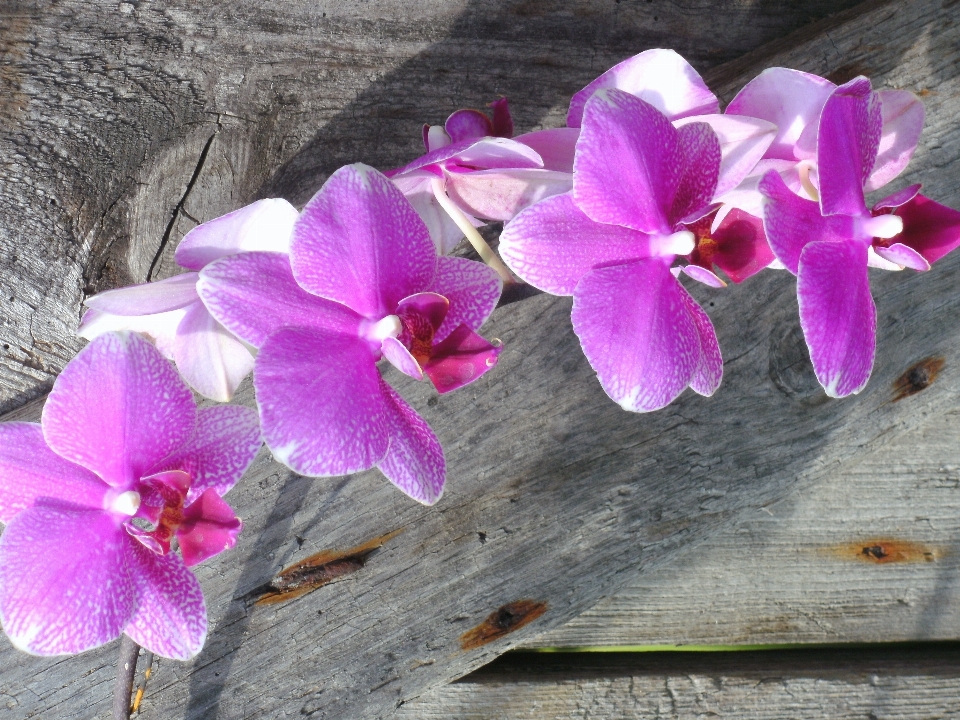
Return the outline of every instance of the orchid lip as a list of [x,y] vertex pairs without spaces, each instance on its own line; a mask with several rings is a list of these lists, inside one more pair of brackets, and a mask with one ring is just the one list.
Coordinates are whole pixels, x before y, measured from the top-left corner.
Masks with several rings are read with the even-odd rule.
[[903,221],[901,217],[891,214],[886,214],[877,216],[866,218],[861,221],[861,229],[868,237],[888,239],[892,238],[899,234],[903,231]]
[[110,492],[105,500],[105,505],[110,511],[131,517],[135,515],[139,509],[141,501],[141,497],[139,493],[132,490],[129,490],[115,494]]

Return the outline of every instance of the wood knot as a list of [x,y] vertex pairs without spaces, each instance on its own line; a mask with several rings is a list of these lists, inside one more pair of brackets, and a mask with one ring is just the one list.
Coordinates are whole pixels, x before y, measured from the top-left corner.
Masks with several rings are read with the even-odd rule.
[[934,382],[945,363],[945,359],[941,357],[929,357],[915,364],[906,370],[893,384],[894,396],[892,401],[896,402],[923,390]]
[[770,337],[768,374],[777,389],[786,396],[806,406],[817,406],[829,400],[816,378],[799,321],[788,326],[776,328]]
[[461,649],[468,650],[477,648],[502,637],[526,625],[535,620],[545,613],[547,609],[547,603],[528,599],[521,599],[502,606],[489,615],[481,624],[463,634],[460,639]]

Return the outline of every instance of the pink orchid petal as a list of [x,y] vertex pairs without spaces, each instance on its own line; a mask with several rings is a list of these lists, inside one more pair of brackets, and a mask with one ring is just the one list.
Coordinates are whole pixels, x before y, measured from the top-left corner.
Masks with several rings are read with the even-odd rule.
[[104,292],[87,299],[83,304],[98,311],[115,315],[130,316],[153,315],[183,308],[199,300],[196,289],[197,273],[191,272],[154,282],[131,286]]
[[762,220],[738,209],[734,208],[727,214],[712,235],[717,247],[712,256],[712,262],[723,271],[735,283],[740,283],[770,265],[775,258],[765,235]]
[[176,554],[159,555],[134,541],[129,546],[129,563],[131,579],[136,589],[137,603],[123,631],[139,645],[160,656],[180,660],[190,659],[199,653],[205,641],[207,629],[206,610],[200,584],[193,574]]
[[442,342],[459,324],[465,324],[474,329],[479,329],[494,310],[500,298],[503,284],[497,272],[485,264],[457,257],[438,257],[437,272],[428,289],[446,298],[449,304],[444,320],[435,331],[434,343]]
[[720,112],[717,99],[690,64],[675,51],[663,49],[652,49],[634,56],[614,66],[573,96],[567,116],[567,126],[573,128],[581,126],[586,103],[595,92],[603,88],[616,88],[638,97],[651,104],[672,120],[688,116]]
[[236,336],[256,347],[260,347],[269,335],[285,327],[299,327],[321,329],[347,333],[357,333],[362,318],[344,305],[317,297],[302,289],[294,278],[288,256],[277,253],[251,253],[223,258],[210,264],[201,272],[198,290],[211,315]]
[[767,199],[764,209],[763,226],[771,250],[790,272],[797,274],[802,251],[809,242],[826,240],[842,240],[850,236],[843,232],[851,219],[843,215],[836,218],[824,218],[817,203],[800,197],[789,190],[778,173],[770,171],[764,177],[758,187]]
[[414,161],[394,172],[389,176],[401,175],[429,166],[452,166],[456,165],[481,169],[516,167],[543,167],[543,162],[539,155],[529,146],[507,138],[488,137],[477,140],[469,139],[432,150]]
[[311,476],[343,475],[374,467],[383,457],[389,445],[388,407],[380,388],[380,377],[370,345],[358,337],[306,329],[285,329],[271,336],[263,346],[257,358],[254,374],[254,385],[257,396],[264,439],[276,459],[300,474]]
[[872,371],[875,349],[876,309],[870,292],[867,269],[867,248],[860,243],[815,241],[805,246],[800,259],[798,278],[798,297],[801,324],[817,378],[829,397],[842,397],[860,392],[866,384]]
[[907,267],[921,272],[928,271],[931,267],[930,263],[916,250],[902,243],[894,243],[887,247],[875,246],[873,249],[879,256],[899,266]]
[[177,328],[192,306],[154,315],[132,316],[124,316],[105,313],[92,309],[86,311],[76,333],[89,341],[108,332],[128,331],[137,332],[155,344],[163,356],[170,360],[174,360]]
[[[439,254],[448,255],[464,238],[464,233],[438,202],[433,190],[432,183],[437,176],[425,171],[416,171],[410,174],[392,179],[424,222]],[[472,222],[477,228],[483,223]],[[468,215],[468,220],[473,220]]]
[[918,195],[922,185],[918,183],[907,187],[888,196],[879,201],[874,205],[872,210],[873,214],[878,214],[879,211],[886,210],[894,210],[912,200]]
[[881,106],[878,96],[872,92],[869,79],[861,76],[837,88],[824,105],[819,124],[817,156],[821,210],[824,215],[841,214],[855,216],[866,212],[863,189],[876,160],[882,128]]
[[91,470],[110,485],[125,488],[190,438],[196,425],[196,409],[192,395],[171,364],[147,341],[133,333],[101,335],[83,349],[63,370],[55,382],[42,413],[43,435],[49,447],[63,458]]
[[7,422],[0,424],[0,476],[3,480],[0,484],[0,522],[7,523],[19,512],[31,506],[39,498],[54,498],[91,508],[102,509],[108,486],[93,473],[60,457],[50,450],[44,441],[41,427],[38,423]]
[[691,222],[709,212],[709,204],[716,191],[718,175],[721,159],[721,150],[717,136],[707,123],[692,123],[679,128],[678,134],[680,146],[683,154],[682,172],[667,219],[672,227],[680,221]]
[[473,216],[485,218],[492,221],[509,221],[524,209],[546,198],[572,190],[573,174],[537,169],[498,169],[460,173],[456,172],[448,174],[446,180],[447,193],[461,209]]
[[925,258],[931,265],[960,245],[960,212],[940,204],[922,195],[916,195],[913,199],[897,208],[895,214],[903,219],[904,229],[895,239],[899,242],[915,250]]
[[864,189],[869,192],[879,189],[899,175],[904,170],[917,147],[923,126],[925,113],[923,103],[911,92],[900,90],[879,90],[878,94],[882,105],[882,129],[877,158]]
[[191,504],[206,490],[211,489],[222,495],[229,491],[238,481],[253,461],[262,444],[257,412],[250,408],[235,406],[219,406],[198,410],[196,430],[191,438],[157,466],[157,470],[183,470],[193,479],[185,500]]
[[390,407],[389,423],[391,438],[389,448],[383,459],[378,463],[378,467],[388,480],[413,499],[426,505],[432,505],[439,500],[443,492],[445,481],[445,459],[441,445],[429,425],[388,385],[381,381],[383,393]]
[[580,133],[579,128],[550,128],[517,136],[514,140],[532,148],[542,159],[543,169],[572,174],[576,144]]
[[690,388],[702,396],[709,397],[717,390],[722,380],[723,368],[723,362],[714,327],[708,316],[695,300],[691,297],[682,286],[680,295],[695,326],[699,343],[699,361],[690,381]]
[[596,269],[585,275],[576,288],[572,314],[573,329],[579,338],[585,354],[606,393],[626,410],[640,412],[658,410],[673,401],[689,384],[701,364],[701,342],[696,324],[687,307],[685,291],[671,273],[667,263],[656,257],[626,264]]
[[209,263],[219,258],[244,252],[257,251],[288,253],[293,225],[299,216],[296,209],[284,199],[271,198],[260,200],[225,215],[198,225],[186,234],[176,249],[175,259],[178,264],[189,269],[200,270]]
[[82,507],[59,501],[45,499],[11,518],[0,538],[0,620],[7,635],[17,648],[36,655],[55,655],[82,652],[102,645],[119,637],[138,600],[127,560],[130,546],[136,544],[121,527],[121,519],[103,510]]
[[220,402],[229,402],[242,380],[253,370],[254,359],[249,350],[213,317],[202,303],[198,303],[189,310],[178,328],[175,349],[175,357],[178,369],[183,377],[191,387],[204,396]]
[[766,153],[767,158],[793,161],[800,158],[795,154],[794,148],[805,129],[811,126],[815,129],[824,104],[837,85],[813,74],[785,68],[769,68],[748,83],[731,102],[725,110],[726,114],[752,117],[768,121],[777,126],[777,133]]
[[711,287],[719,289],[723,288],[727,285],[723,280],[710,270],[698,265],[690,264],[682,267],[682,272],[695,280]]
[[397,186],[376,170],[360,163],[338,169],[305,207],[294,229],[291,253],[291,266],[298,283],[312,294],[341,303],[368,318],[378,319],[392,312],[401,299],[422,290],[432,279],[436,265],[436,252],[426,227]]
[[555,295],[571,295],[582,277],[596,267],[646,257],[651,254],[649,235],[619,225],[594,222],[578,208],[570,194],[564,194],[550,198],[527,209],[506,225],[501,235],[499,249],[501,256],[513,272],[529,284]]
[[234,547],[243,524],[228,504],[212,489],[208,489],[184,509],[182,522],[177,532],[177,536],[183,561],[187,567],[191,567],[223,551]]
[[493,135],[499,137],[512,138],[514,131],[514,123],[509,108],[508,98],[502,97],[497,100],[490,103],[489,106],[492,111],[492,117]]
[[422,380],[423,376],[423,371],[418,362],[411,353],[400,341],[393,337],[387,337],[382,341],[381,348],[384,357],[395,367],[401,372],[417,380]]
[[489,342],[466,325],[461,324],[442,342],[433,346],[430,359],[424,364],[423,370],[440,394],[453,391],[478,379],[495,366],[502,347],[497,340],[496,344]]
[[601,89],[594,94],[585,108],[581,135],[577,144],[573,196],[578,207],[595,222],[625,226],[641,232],[667,234],[672,231],[669,215],[683,168],[684,155],[679,133],[661,112],[642,100],[616,89]]
[[476,139],[493,135],[493,127],[491,121],[484,113],[474,109],[462,109],[455,112],[448,117],[444,125],[444,129],[453,142]]
[[678,128],[693,122],[703,122],[711,127],[719,139],[721,156],[718,180],[715,194],[719,196],[734,189],[747,177],[764,155],[776,135],[777,127],[771,123],[760,119],[726,114],[692,116],[673,123]]

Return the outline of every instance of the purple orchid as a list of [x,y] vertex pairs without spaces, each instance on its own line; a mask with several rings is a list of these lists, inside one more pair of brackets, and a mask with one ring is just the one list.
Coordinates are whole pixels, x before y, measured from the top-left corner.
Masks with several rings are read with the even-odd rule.
[[[777,126],[776,136],[754,169],[736,188],[727,191],[718,199],[756,215],[762,214],[762,196],[758,189],[759,180],[770,170],[776,170],[791,190],[809,199],[816,199],[817,158],[819,118],[826,101],[837,88],[835,84],[816,75],[785,68],[769,68],[745,86],[726,108],[726,113],[763,119]],[[866,192],[879,189],[897,176],[907,165],[917,145],[924,120],[924,108],[919,99],[910,92],[899,90],[879,90],[878,95],[882,120],[881,136],[876,159],[865,185]]]
[[78,330],[79,335],[90,340],[104,333],[119,330],[132,330],[151,338],[165,357],[175,361],[184,379],[200,394],[221,402],[229,401],[242,380],[253,368],[253,357],[248,348],[209,314],[196,291],[198,271],[217,258],[244,252],[262,250],[288,252],[291,232],[298,213],[287,201],[280,199],[265,199],[197,226],[187,233],[177,248],[175,258],[178,264],[193,271],[158,281],[104,292],[86,300],[87,310]]
[[[666,406],[688,386],[703,395],[711,395],[719,385],[723,366],[711,320],[679,283],[671,266],[678,257],[692,254],[697,248],[696,237],[689,227],[715,209],[709,203],[715,191],[721,159],[719,140],[708,125],[694,122],[678,129],[652,104],[618,89],[601,87],[585,103],[574,168],[573,191],[543,201],[519,214],[505,229],[501,237],[501,253],[512,269],[530,284],[557,295],[573,295],[572,326],[607,395],[630,411],[652,411]],[[683,269],[698,280],[713,272],[692,263]]]
[[[201,650],[206,632],[206,613],[200,585],[187,568],[234,545],[242,523],[220,497],[234,485],[252,461],[261,444],[256,414],[247,408],[224,406],[197,411],[191,392],[156,349],[136,333],[109,333],[95,339],[64,368],[47,400],[40,424],[17,422],[0,424],[0,519],[6,526],[0,541],[0,621],[15,647],[39,655],[78,653],[101,645],[125,633],[142,646],[167,658],[188,659]],[[175,537],[182,557],[170,551]]]
[[237,336],[259,349],[253,376],[265,440],[277,459],[295,471],[308,476],[343,475],[377,466],[399,488],[418,501],[431,505],[441,496],[445,480],[445,465],[441,446],[429,426],[381,377],[376,365],[383,357],[411,378],[429,377],[439,392],[448,392],[479,378],[496,363],[500,349],[474,333],[494,309],[501,290],[500,280],[489,267],[460,258],[438,257],[425,224],[394,184],[372,168],[358,164],[338,169],[304,209],[294,228],[290,255],[256,252],[219,259],[200,272],[199,293],[213,315]]
[[875,352],[876,310],[869,288],[868,265],[897,270],[907,267],[922,271],[960,244],[960,213],[919,195],[919,184],[895,193],[868,209],[863,196],[875,175],[883,145],[883,96],[872,91],[869,79],[861,76],[832,91],[820,111],[817,144],[818,200],[805,200],[790,190],[779,173],[771,169],[758,185],[765,198],[764,225],[773,250],[784,266],[798,277],[798,295],[801,324],[817,378],[831,398],[858,393],[866,385],[872,370]]
[[426,151],[429,152],[465,140],[479,139],[485,137],[498,137],[509,138],[513,136],[514,126],[507,99],[501,98],[489,104],[492,110],[492,118],[479,110],[471,109],[457,110],[449,116],[442,127],[423,124],[423,140]]

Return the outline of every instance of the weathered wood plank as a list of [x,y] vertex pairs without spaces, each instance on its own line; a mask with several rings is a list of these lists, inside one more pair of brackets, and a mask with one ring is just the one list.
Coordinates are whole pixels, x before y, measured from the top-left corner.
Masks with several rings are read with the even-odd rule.
[[[290,713],[337,718],[384,716],[429,688],[462,675],[525,638],[569,620],[640,573],[672,558],[679,547],[693,547],[748,510],[766,505],[956,405],[960,391],[960,332],[952,322],[960,310],[954,279],[960,260],[950,257],[924,278],[879,276],[874,284],[880,319],[880,351],[872,384],[859,398],[827,402],[804,366],[791,278],[772,272],[743,287],[711,295],[697,291],[715,320],[727,360],[725,386],[710,400],[688,395],[663,412],[644,416],[624,414],[601,393],[569,329],[569,301],[541,296],[501,309],[488,329],[507,343],[498,371],[453,397],[435,398],[422,386],[397,382],[437,430],[447,450],[451,485],[440,507],[414,507],[374,472],[327,482],[297,478],[262,457],[231,497],[247,526],[236,551],[200,567],[214,630],[203,653],[192,664],[161,664],[144,717],[272,717]],[[928,101],[929,125],[941,146],[922,145],[911,177],[936,177],[935,198],[960,203],[960,131],[953,121],[959,84],[957,32],[950,9],[929,0],[915,3],[909,18],[896,17],[896,4],[872,3],[805,42],[800,67],[822,73],[856,63],[879,81],[920,89],[936,78],[938,94]],[[95,716],[106,709],[115,648],[61,661],[15,659],[4,648],[0,688],[19,715]],[[364,569],[290,603],[254,609],[242,599],[283,567],[321,549],[352,547],[394,530],[404,530],[368,560]],[[528,597],[547,606],[541,618],[485,647],[465,652],[459,638],[500,607]],[[321,132],[292,158],[268,188],[305,188],[324,168],[327,136]],[[893,382],[915,361],[929,355],[948,358],[938,382],[899,404],[890,402]],[[522,75],[533,46],[529,43],[496,59]],[[362,96],[340,120],[363,113],[387,95]],[[381,84],[409,92],[405,65]],[[213,109],[226,124],[229,96]],[[203,27],[215,28],[225,11],[216,9]],[[149,259],[134,241],[122,252]],[[176,28],[177,11],[165,11]],[[427,67],[437,60],[422,53]]]
[[668,718],[718,718],[766,720],[927,720],[931,718],[956,718],[960,712],[960,650],[956,645],[920,647],[727,653],[675,653],[540,655],[526,654],[506,656],[459,682],[434,691],[432,703],[417,701],[403,707],[397,717],[421,720],[532,720]]
[[772,505],[755,510],[698,548],[697,552],[647,575],[563,626],[526,644],[532,647],[610,645],[671,645],[866,642],[960,639],[960,415],[952,413],[892,443],[862,461]]

